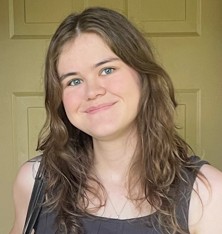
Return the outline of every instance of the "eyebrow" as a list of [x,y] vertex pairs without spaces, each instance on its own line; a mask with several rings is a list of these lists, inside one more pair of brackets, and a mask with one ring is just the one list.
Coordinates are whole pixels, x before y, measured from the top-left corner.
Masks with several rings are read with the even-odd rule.
[[[94,66],[95,68],[107,63],[118,60],[120,60],[120,58],[116,57],[112,57],[114,58],[109,58],[97,63],[94,65],[93,64],[93,68]],[[59,77],[59,78],[61,81],[65,79],[66,77],[70,76],[74,76],[78,74],[78,72],[70,72],[68,73],[67,73]]]
[[116,60],[120,60],[120,58],[116,57],[112,58],[109,58],[95,64],[94,67],[97,67],[103,65],[103,64],[111,62]]
[[59,80],[62,81],[67,77],[72,76],[74,76],[78,74],[77,72],[69,72],[71,73],[67,73],[59,77]]

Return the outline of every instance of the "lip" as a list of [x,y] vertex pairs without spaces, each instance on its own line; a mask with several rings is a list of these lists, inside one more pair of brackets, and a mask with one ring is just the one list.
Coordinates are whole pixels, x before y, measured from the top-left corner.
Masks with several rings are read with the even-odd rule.
[[100,111],[106,110],[113,106],[116,102],[111,102],[113,103],[104,103],[99,105],[93,106],[91,106],[84,111],[88,114],[92,114],[96,113]]

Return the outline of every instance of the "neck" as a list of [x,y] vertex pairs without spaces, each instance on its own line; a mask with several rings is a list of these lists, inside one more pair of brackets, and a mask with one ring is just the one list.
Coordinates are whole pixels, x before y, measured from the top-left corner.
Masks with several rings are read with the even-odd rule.
[[[136,197],[138,192],[138,184],[135,184],[134,189],[134,194],[129,194],[128,180],[129,170],[132,160],[136,150],[137,142],[137,134],[132,132],[126,136],[128,137],[114,138],[116,139],[103,140],[93,139],[93,145],[95,161],[94,162],[94,171],[99,181],[103,186],[105,190],[105,194],[100,192],[100,188],[98,188],[97,194],[101,194],[100,198],[105,200],[105,206],[96,211],[97,215],[106,217],[123,218],[131,218],[138,217],[141,211],[139,210],[131,200],[131,195]],[[96,198],[93,196],[93,200],[95,203]]]
[[109,178],[113,180],[121,180],[124,178],[126,178],[132,158],[135,152],[137,141],[136,134],[130,134],[129,136],[116,139],[115,139],[111,141],[93,140],[94,145],[95,165],[94,165],[96,170],[102,178]]

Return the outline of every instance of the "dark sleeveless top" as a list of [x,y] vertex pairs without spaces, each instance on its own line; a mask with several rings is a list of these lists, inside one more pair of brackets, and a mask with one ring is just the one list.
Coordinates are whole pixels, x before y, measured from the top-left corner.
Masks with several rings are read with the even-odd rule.
[[[84,231],[85,234],[162,234],[161,227],[158,225],[156,217],[158,212],[156,212],[147,216],[129,219],[117,219],[101,217],[96,216],[92,215],[87,215],[81,219]],[[180,194],[174,194],[176,205],[177,203],[176,210],[177,219],[181,227],[189,234],[188,220],[189,208],[192,187],[187,185],[184,181],[180,181],[179,188]],[[43,208],[43,207],[34,228],[36,234],[51,234],[60,233],[57,228],[56,219],[56,213],[50,213]],[[190,169],[186,169],[185,176],[186,180],[190,181],[190,183],[192,186],[196,178],[196,173]],[[196,156],[192,156],[190,159],[197,165],[199,170],[202,165],[207,164],[207,162],[201,160]]]

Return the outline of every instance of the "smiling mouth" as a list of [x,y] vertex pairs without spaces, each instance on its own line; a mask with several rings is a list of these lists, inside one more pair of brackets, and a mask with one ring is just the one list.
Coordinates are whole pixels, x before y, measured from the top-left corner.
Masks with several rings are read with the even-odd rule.
[[93,114],[98,112],[106,110],[111,108],[116,102],[115,103],[111,103],[103,104],[96,106],[92,106],[88,108],[85,112],[89,114]]

